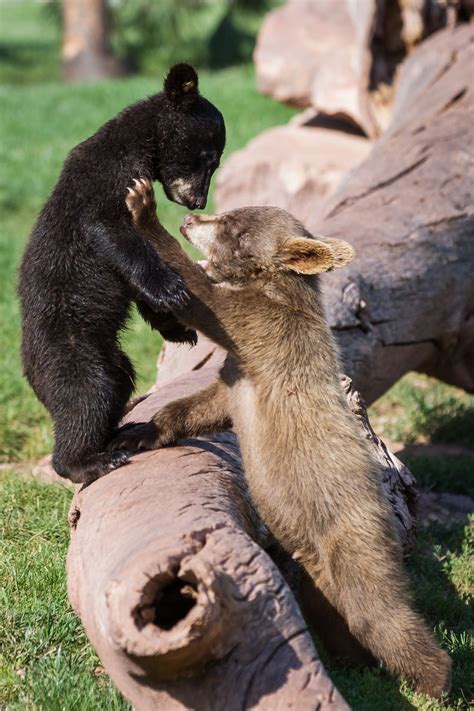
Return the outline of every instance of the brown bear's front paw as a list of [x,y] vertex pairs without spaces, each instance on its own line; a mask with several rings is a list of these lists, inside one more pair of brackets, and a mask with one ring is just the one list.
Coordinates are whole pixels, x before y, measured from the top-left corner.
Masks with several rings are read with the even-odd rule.
[[137,423],[132,423],[127,424],[115,431],[113,438],[108,445],[108,451],[126,450],[136,452],[142,450],[147,450],[159,448],[158,435],[158,431],[153,422]]
[[134,187],[127,187],[128,194],[126,198],[126,202],[128,209],[132,215],[133,221],[139,227],[150,226],[157,223],[156,210],[156,204],[153,187],[150,180],[146,178],[134,179]]

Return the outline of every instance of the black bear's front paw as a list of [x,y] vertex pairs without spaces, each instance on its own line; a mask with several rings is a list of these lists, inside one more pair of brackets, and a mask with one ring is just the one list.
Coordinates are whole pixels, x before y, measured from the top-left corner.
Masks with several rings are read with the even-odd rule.
[[157,223],[156,208],[156,203],[153,189],[151,181],[145,177],[138,179],[134,179],[134,186],[127,188],[128,194],[126,198],[126,202],[128,209],[132,215],[133,221],[136,226],[141,228],[153,225]]
[[169,311],[174,312],[175,310],[179,311],[189,303],[190,295],[182,278],[165,263],[163,261],[156,269],[153,276],[153,282],[149,284],[149,291],[154,297],[154,303],[150,304],[155,312]]
[[186,344],[190,346],[196,346],[198,338],[196,331],[189,329],[182,325],[177,323],[175,327],[168,329],[159,329],[162,336],[166,341],[179,344]]

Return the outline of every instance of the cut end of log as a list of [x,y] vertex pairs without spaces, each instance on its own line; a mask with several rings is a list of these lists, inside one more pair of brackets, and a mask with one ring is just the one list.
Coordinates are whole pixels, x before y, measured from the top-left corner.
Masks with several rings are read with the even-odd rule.
[[[133,561],[127,561],[127,565],[117,578],[111,581],[106,592],[111,634],[114,642],[127,654],[140,659],[145,667],[152,665],[154,679],[166,680],[188,675],[191,671],[195,674],[210,661],[221,658],[228,650],[221,642],[226,639],[223,627],[226,617],[222,600],[227,597],[218,573],[207,565],[187,545],[172,551],[156,550],[156,543],[150,550],[139,553]],[[201,550],[206,544],[207,532],[202,532],[202,541],[196,548]]]

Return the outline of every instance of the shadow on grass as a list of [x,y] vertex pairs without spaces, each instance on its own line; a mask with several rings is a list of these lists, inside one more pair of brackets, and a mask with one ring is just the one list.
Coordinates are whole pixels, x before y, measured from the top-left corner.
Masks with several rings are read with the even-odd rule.
[[468,405],[455,400],[453,412],[450,407],[447,412],[443,408],[431,410],[426,428],[432,442],[463,445],[474,449],[474,406]]
[[447,528],[438,524],[432,524],[420,531],[416,547],[408,564],[416,605],[430,624],[436,627],[438,637],[453,661],[452,689],[450,699],[455,704],[454,708],[461,708],[474,693],[474,647],[471,642],[471,634],[474,623],[474,611],[472,605],[472,557],[474,553],[473,527],[457,524]]
[[417,544],[408,565],[416,607],[423,615],[430,627],[435,629],[438,640],[453,660],[452,690],[448,700],[441,703],[413,693],[408,684],[391,677],[382,668],[349,668],[323,654],[323,660],[336,684],[354,711],[403,711],[411,709],[420,709],[434,711],[468,708],[468,700],[472,698],[474,674],[474,650],[470,642],[470,632],[474,623],[474,616],[468,601],[469,589],[473,582],[469,578],[469,559],[472,555],[469,529],[460,524],[447,528],[434,524],[420,531]]
[[24,84],[34,81],[50,81],[59,78],[59,47],[47,39],[43,40],[39,39],[34,41],[16,41],[0,42],[0,81],[7,83]]
[[467,449],[451,446],[424,444],[418,444],[405,447],[402,451],[396,453],[398,458],[409,467],[420,487],[427,490],[474,497],[474,450],[472,453]]
[[220,69],[237,64],[250,61],[255,44],[255,38],[254,34],[247,32],[235,23],[234,14],[231,6],[229,11],[225,14],[217,25],[209,39],[208,46],[209,57],[208,58],[210,68],[214,70]]

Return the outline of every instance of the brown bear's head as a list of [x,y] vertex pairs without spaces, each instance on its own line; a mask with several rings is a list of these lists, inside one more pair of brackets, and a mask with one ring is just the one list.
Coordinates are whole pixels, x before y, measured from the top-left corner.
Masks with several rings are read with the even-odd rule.
[[241,283],[265,274],[270,278],[283,272],[306,275],[330,271],[342,267],[353,259],[355,250],[345,241],[312,236],[295,218],[282,209],[270,207],[246,207],[218,215],[186,215],[181,230],[182,234],[207,257],[206,271],[215,282]]

